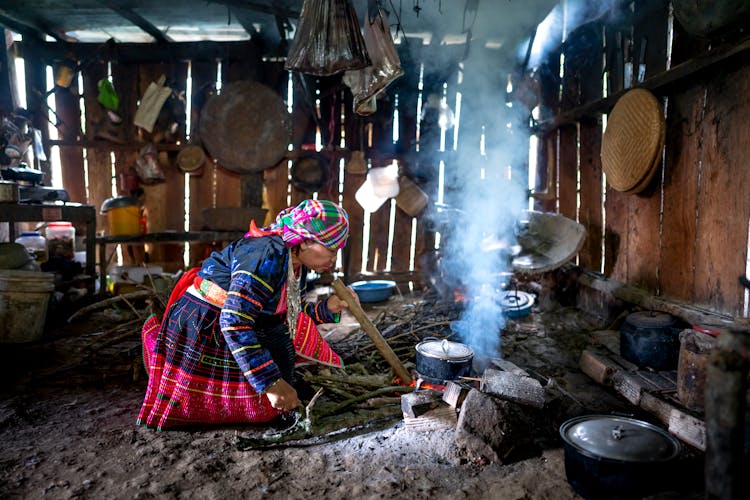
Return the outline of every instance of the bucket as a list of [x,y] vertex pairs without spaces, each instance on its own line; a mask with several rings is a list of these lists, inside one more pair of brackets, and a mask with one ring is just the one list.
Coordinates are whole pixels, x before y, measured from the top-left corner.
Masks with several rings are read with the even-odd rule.
[[422,213],[429,200],[427,195],[417,184],[407,177],[402,176],[398,179],[400,188],[398,196],[395,198],[397,206],[410,216],[416,217]]
[[12,270],[0,270],[0,327],[0,344],[10,344],[32,342],[40,339],[43,333],[49,299],[54,288],[54,273]]
[[136,235],[141,233],[141,227],[140,223],[141,209],[137,200],[133,198],[123,196],[107,199],[102,205],[101,212],[107,216],[108,226],[108,234],[113,236],[116,235]]

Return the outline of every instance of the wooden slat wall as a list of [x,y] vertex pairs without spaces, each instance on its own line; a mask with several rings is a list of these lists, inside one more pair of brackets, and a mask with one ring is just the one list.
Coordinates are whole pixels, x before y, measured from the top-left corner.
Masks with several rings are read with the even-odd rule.
[[[555,156],[559,161],[559,173],[556,182],[558,211],[571,218],[575,206],[580,220],[588,229],[587,240],[578,257],[582,267],[598,271],[603,267],[606,276],[638,287],[654,294],[701,305],[716,312],[738,316],[744,315],[744,290],[736,280],[746,269],[750,200],[747,196],[750,181],[743,166],[750,147],[745,117],[750,111],[746,96],[750,86],[750,65],[744,64],[712,73],[676,88],[671,94],[658,96],[665,104],[667,130],[664,160],[650,185],[638,195],[617,192],[608,187],[602,192],[602,176],[599,155],[601,140],[601,123],[595,116],[578,123],[577,137],[571,125],[546,131],[540,140],[539,185],[543,189],[544,162]],[[632,30],[627,21],[629,15],[619,17],[617,26],[604,25],[604,43],[590,49],[606,56],[605,68],[595,64],[583,68],[579,63],[582,55],[569,46],[571,53],[566,53],[566,69],[559,88],[551,77],[545,82],[542,97],[561,91],[560,109],[565,110],[578,95],[578,105],[599,99],[595,87],[568,87],[599,80],[604,69],[610,95],[623,87],[624,53],[616,47],[617,42],[632,35],[634,72],[637,76],[641,44],[645,42],[645,77],[649,78],[665,70],[667,61],[668,2],[637,0],[632,13]],[[672,65],[700,56],[708,49],[708,41],[688,35],[675,23],[673,40]],[[571,179],[571,163],[577,149],[580,172],[580,205],[576,206],[576,192]],[[546,154],[546,144],[553,142],[555,133],[560,135],[555,155]],[[544,201],[536,205],[544,210],[553,207],[553,202]],[[557,55],[551,54],[546,63],[553,68]],[[547,106],[555,109],[554,99],[548,99]],[[604,253],[601,244],[603,220]]]

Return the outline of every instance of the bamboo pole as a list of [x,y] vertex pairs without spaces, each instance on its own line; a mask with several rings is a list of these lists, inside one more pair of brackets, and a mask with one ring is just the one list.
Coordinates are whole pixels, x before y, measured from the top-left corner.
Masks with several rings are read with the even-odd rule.
[[340,279],[333,280],[332,286],[337,296],[346,302],[350,311],[373,342],[378,350],[393,369],[395,373],[404,383],[409,383],[413,381],[412,377],[372,322],[367,316],[362,308],[352,295],[350,291]]

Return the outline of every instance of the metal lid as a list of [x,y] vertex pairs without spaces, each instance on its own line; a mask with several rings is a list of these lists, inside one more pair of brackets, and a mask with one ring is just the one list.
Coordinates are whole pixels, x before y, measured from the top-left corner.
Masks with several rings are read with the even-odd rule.
[[674,317],[667,313],[655,311],[640,311],[629,314],[626,318],[626,321],[634,327],[643,328],[659,328],[672,326],[675,321]]
[[117,196],[119,197],[110,198],[106,199],[102,204],[101,208],[101,212],[103,213],[112,209],[125,207],[132,206],[139,206],[140,204],[136,198],[127,196]]
[[455,361],[461,361],[471,359],[474,355],[474,351],[467,345],[461,343],[449,341],[446,339],[441,340],[436,339],[432,340],[425,340],[416,345],[416,350],[422,355],[433,358]]
[[564,423],[559,430],[563,440],[583,454],[593,458],[603,458],[628,462],[662,462],[674,458],[680,452],[680,444],[676,439],[663,430],[646,422],[626,417],[599,415],[592,415],[571,419]]

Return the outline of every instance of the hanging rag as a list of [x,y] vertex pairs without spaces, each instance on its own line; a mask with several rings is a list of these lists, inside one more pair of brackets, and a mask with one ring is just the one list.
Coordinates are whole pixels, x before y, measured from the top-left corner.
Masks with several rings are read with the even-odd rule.
[[134,123],[137,126],[142,128],[151,133],[161,110],[164,104],[172,92],[171,88],[164,85],[166,78],[163,74],[157,82],[151,82],[144,93],[139,106],[135,114]]

